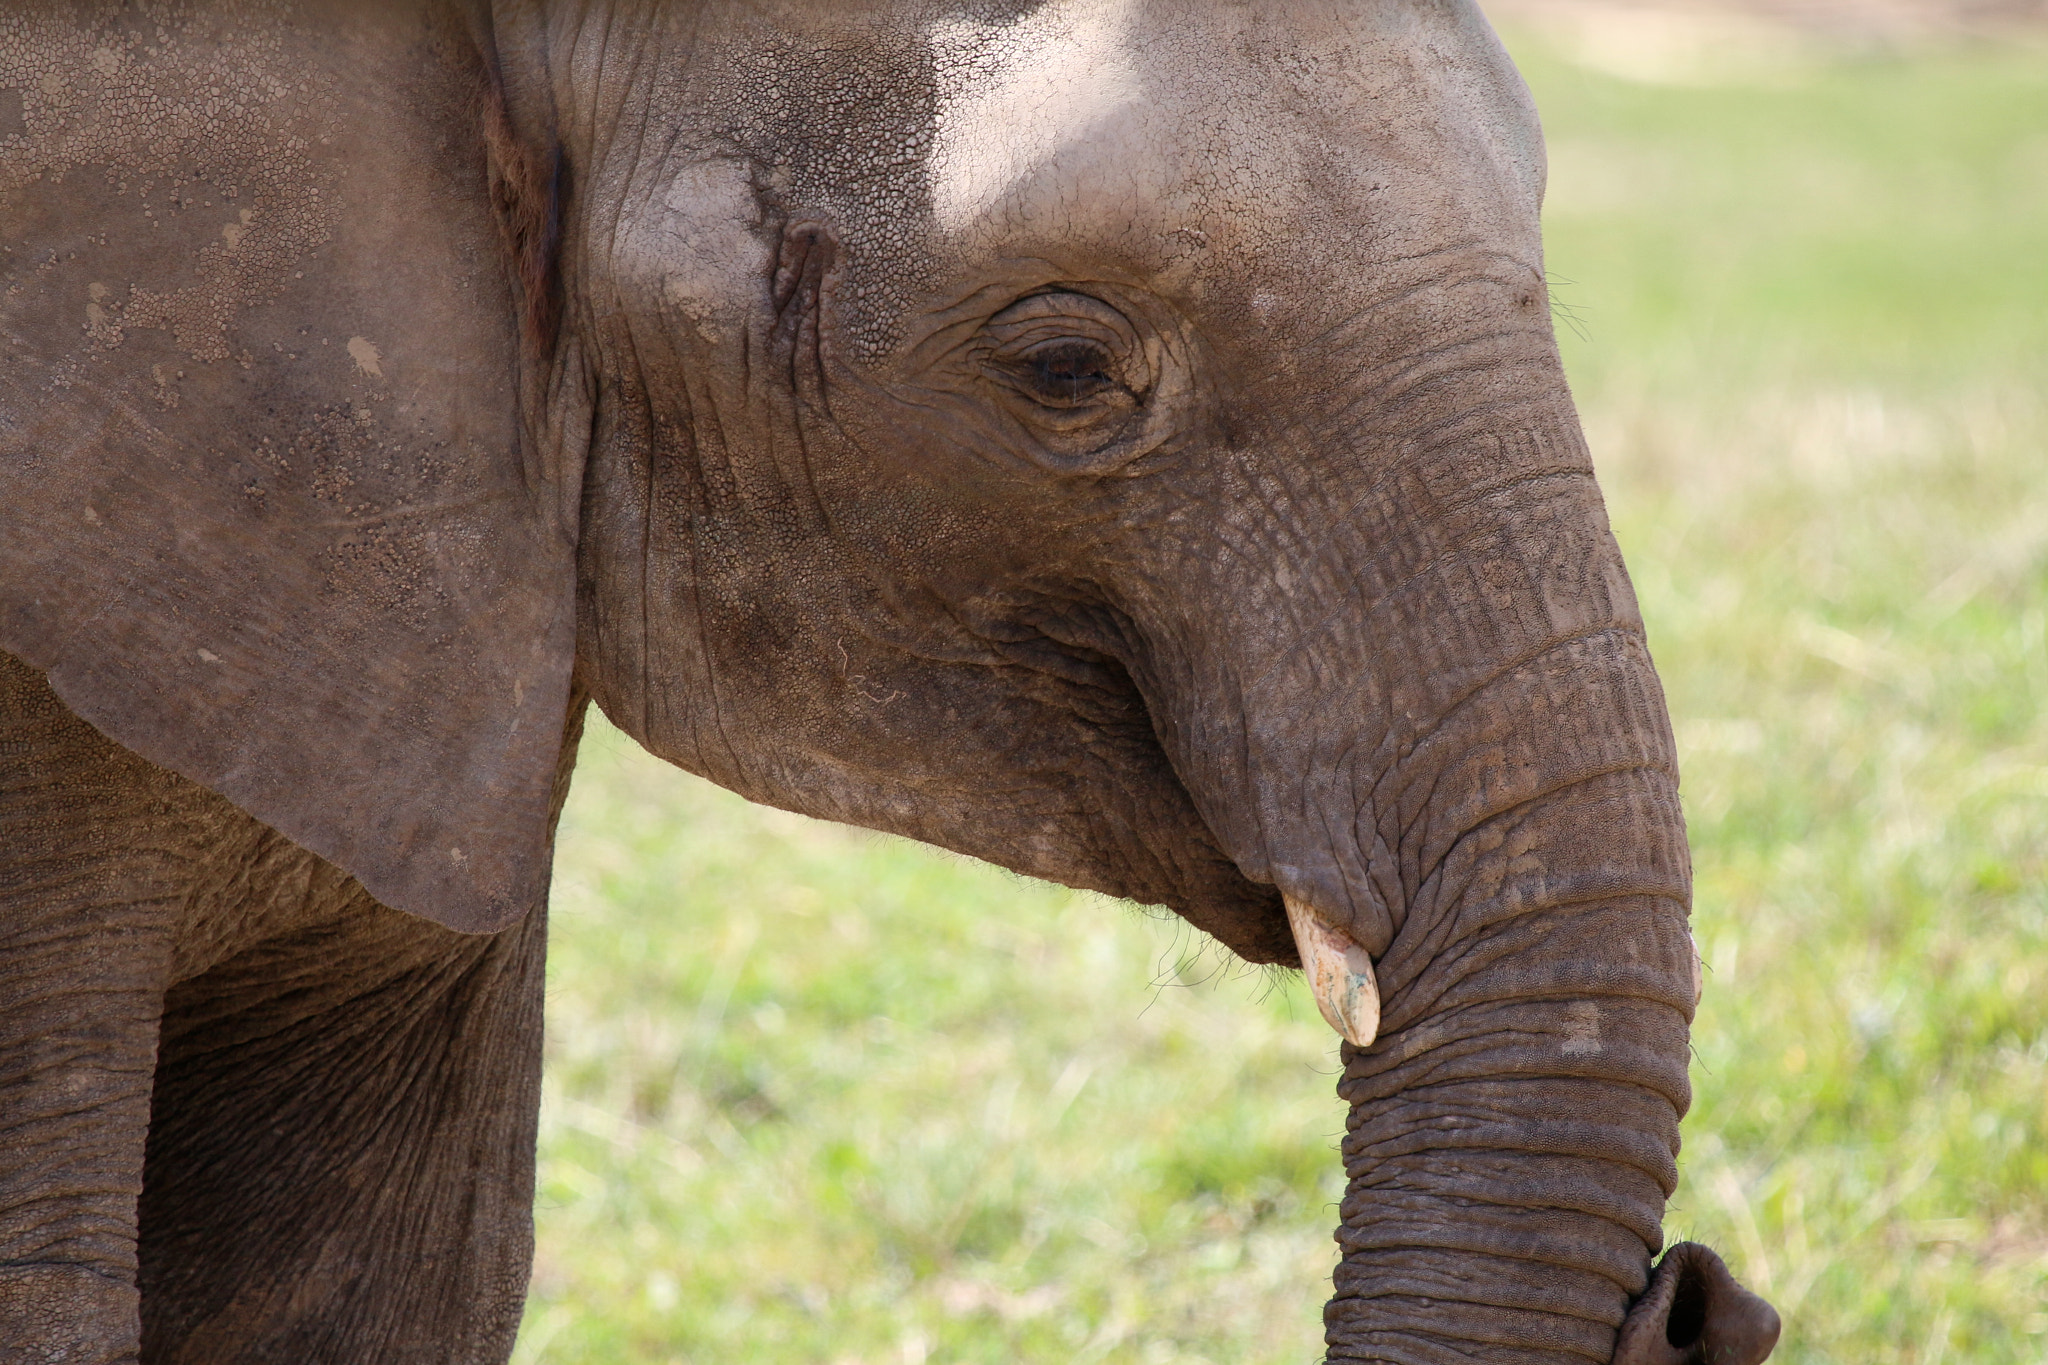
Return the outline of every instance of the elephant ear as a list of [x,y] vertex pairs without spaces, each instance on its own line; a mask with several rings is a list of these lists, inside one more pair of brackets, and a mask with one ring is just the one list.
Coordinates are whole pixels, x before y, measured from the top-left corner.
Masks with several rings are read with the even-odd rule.
[[534,272],[513,256],[534,246],[536,215],[510,184],[488,60],[466,24],[416,3],[198,3],[139,8],[116,0],[31,1],[0,25],[0,647],[43,669],[66,704],[121,744],[212,789],[359,878],[379,900],[462,931],[494,931],[521,916],[545,890],[551,802],[572,668],[574,524],[580,469],[550,466],[522,436],[517,381]]

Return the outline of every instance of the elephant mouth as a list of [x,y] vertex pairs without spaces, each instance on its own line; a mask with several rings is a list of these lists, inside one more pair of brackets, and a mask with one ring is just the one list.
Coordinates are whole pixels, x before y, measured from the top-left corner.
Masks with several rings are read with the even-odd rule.
[[[1006,791],[976,801],[977,816],[929,833],[902,830],[1030,875],[1172,911],[1249,963],[1295,966],[1298,953],[1277,886],[1248,872],[1177,758],[1172,690],[1155,685],[1137,626],[1110,605],[1079,603],[1071,590],[955,602],[951,612],[974,637],[974,693],[1000,696],[1003,715],[1030,708],[1035,738],[1030,753],[996,752],[974,778],[978,788],[1000,779]],[[1060,813],[1034,835],[1015,814],[1028,806]],[[953,773],[976,746],[972,727],[946,768]],[[991,839],[962,841],[979,823]]]

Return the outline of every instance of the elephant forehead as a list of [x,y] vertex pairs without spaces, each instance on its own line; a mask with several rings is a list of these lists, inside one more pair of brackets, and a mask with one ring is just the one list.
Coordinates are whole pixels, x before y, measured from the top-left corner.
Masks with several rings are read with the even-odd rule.
[[941,230],[960,231],[983,219],[1009,194],[1065,154],[1108,131],[1143,105],[1147,81],[1136,47],[1134,0],[1108,0],[1104,3],[1054,3],[1004,22],[960,15],[942,19],[928,32],[936,89],[934,126],[926,163],[934,219]]
[[[612,241],[631,241],[640,266],[666,277],[669,303],[722,312],[763,269],[763,224],[792,216],[826,217],[844,244],[843,322],[856,354],[874,360],[897,350],[923,313],[1008,271],[1115,280],[1197,296],[1219,280],[1289,298],[1306,278],[1370,278],[1370,261],[1412,260],[1453,243],[1481,243],[1535,265],[1541,145],[1524,89],[1477,10],[1467,2],[1339,4],[1323,0],[1195,7],[1163,0],[1049,0],[1036,4],[735,5],[676,34],[673,59],[647,64],[632,107],[671,112],[610,143],[625,178],[607,200],[634,219]],[[681,243],[731,239],[732,288],[690,265]],[[665,185],[626,184],[653,172]],[[1306,308],[1347,306],[1334,295]]]
[[[1163,269],[1195,248],[1252,261],[1320,253],[1407,255],[1476,236],[1509,247],[1531,246],[1543,175],[1540,140],[1526,94],[1484,22],[1470,5],[1281,3],[1276,5],[1192,7],[1139,0],[1056,0],[1007,19],[951,16],[928,27],[934,96],[925,167],[934,244],[957,255],[1026,253],[1057,243],[1113,243],[1139,268]],[[1282,270],[1319,264],[1292,258]]]

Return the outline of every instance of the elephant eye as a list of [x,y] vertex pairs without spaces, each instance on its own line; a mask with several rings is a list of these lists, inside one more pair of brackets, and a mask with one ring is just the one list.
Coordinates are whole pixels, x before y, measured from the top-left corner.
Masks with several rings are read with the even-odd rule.
[[1083,340],[1063,339],[1034,348],[1024,356],[1021,377],[1028,383],[1033,399],[1050,407],[1073,407],[1095,400],[1109,390],[1119,387],[1112,373],[1113,362],[1100,346]]
[[1185,414],[1186,373],[1177,348],[1165,339],[1140,296],[1125,290],[1129,311],[1091,293],[1055,288],[1019,297],[982,323],[965,349],[971,378],[1019,453],[1045,467],[1069,473],[1099,473],[1121,467],[1166,441]]
[[1105,420],[1116,413],[1129,414],[1140,408],[1148,377],[1134,372],[1144,367],[1142,349],[1132,324],[1112,306],[1090,296],[1060,291],[1027,296],[991,318],[982,335],[985,371],[1005,390],[1030,402],[1030,411],[1064,429]]

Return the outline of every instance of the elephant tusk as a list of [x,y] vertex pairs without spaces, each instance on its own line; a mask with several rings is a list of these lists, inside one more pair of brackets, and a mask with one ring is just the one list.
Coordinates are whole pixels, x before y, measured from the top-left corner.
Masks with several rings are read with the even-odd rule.
[[1357,1047],[1367,1047],[1376,1039],[1380,1018],[1380,999],[1372,962],[1365,949],[1306,904],[1284,894],[1283,901],[1310,988],[1324,1019],[1343,1037]]

